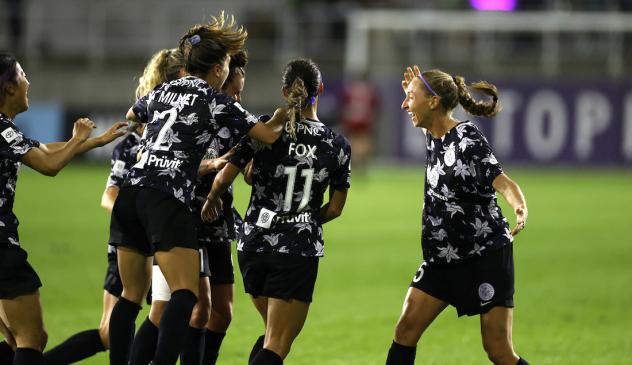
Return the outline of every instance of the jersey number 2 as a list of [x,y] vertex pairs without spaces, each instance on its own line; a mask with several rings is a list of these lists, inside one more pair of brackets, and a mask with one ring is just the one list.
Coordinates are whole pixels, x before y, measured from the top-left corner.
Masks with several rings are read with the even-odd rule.
[[164,140],[166,136],[167,132],[175,122],[178,114],[176,108],[172,108],[162,112],[156,113],[156,118],[159,118],[160,120],[167,119],[163,125],[159,133],[153,146],[153,150],[168,151],[171,146],[166,144]]
[[[286,166],[284,169],[284,174],[288,175],[288,182],[286,188],[284,203],[284,211],[290,211],[291,209],[292,199],[294,191],[294,187],[296,178],[297,167],[290,167]],[[303,194],[297,211],[300,211],[306,207],[309,202],[311,193],[311,189],[314,169],[303,169],[301,172],[301,176],[305,177],[305,183],[303,187]]]

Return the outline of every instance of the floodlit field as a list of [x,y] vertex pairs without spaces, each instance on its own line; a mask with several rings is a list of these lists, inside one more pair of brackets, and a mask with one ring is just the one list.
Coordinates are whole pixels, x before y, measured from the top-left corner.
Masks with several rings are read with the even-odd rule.
[[[632,238],[632,172],[535,170],[515,168],[508,171],[524,190],[531,211],[526,229],[519,237],[514,250],[516,259],[516,282],[514,340],[517,351],[533,364],[599,364],[618,365],[629,364],[632,357]],[[322,259],[314,300],[307,322],[285,363],[300,365],[356,365],[383,364],[408,285],[420,261],[420,216],[423,182],[423,168],[389,168],[376,170],[363,179],[354,178],[346,209],[341,218],[325,226],[326,256]],[[16,212],[21,221],[20,234],[22,245],[29,253],[31,262],[42,278],[45,286],[41,289],[50,348],[75,332],[97,327],[101,316],[102,285],[105,272],[109,217],[98,205],[109,167],[75,164],[52,180],[24,168],[18,179]],[[449,307],[421,339],[416,364],[489,364],[481,345],[478,317],[456,319],[456,312]],[[245,364],[253,342],[262,332],[262,322],[245,294],[238,275],[233,321],[221,352],[219,365]],[[249,188],[237,186],[239,208],[247,199]],[[88,360],[84,364],[107,364],[105,353]],[[514,219],[511,210],[503,209],[512,223]],[[139,319],[146,315],[146,307]]]

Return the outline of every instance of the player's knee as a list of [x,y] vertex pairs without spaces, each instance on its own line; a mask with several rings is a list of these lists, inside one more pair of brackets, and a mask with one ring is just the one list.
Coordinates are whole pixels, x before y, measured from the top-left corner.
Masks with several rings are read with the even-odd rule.
[[210,301],[204,300],[202,296],[196,304],[192,312],[190,324],[194,327],[199,328],[203,328],[209,320],[211,313],[211,305]]
[[412,318],[406,316],[402,316],[398,322],[396,326],[395,333],[395,339],[397,343],[408,346],[415,346],[421,337],[422,331]]
[[102,343],[105,349],[109,349],[109,323],[105,323],[103,324],[102,324],[98,331]]
[[285,339],[281,337],[270,336],[270,338],[266,337],[264,347],[269,350],[274,352],[282,358],[284,359],[289,354],[291,347],[292,343],[289,339]]
[[496,365],[515,364],[515,354],[514,354],[510,343],[505,339],[496,339],[494,340],[485,340],[483,343],[484,348],[490,361]]

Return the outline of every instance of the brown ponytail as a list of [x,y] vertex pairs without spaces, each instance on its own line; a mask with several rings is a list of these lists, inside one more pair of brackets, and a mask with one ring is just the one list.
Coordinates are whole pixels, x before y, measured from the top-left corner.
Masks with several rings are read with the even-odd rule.
[[302,79],[297,76],[288,90],[287,88],[287,95],[285,98],[288,104],[288,108],[290,109],[290,118],[286,125],[286,128],[292,140],[296,141],[296,124],[302,120],[302,111],[305,106],[308,95],[305,85]]
[[[497,114],[501,109],[501,105],[498,99],[498,91],[496,86],[485,81],[481,81],[473,83],[468,86],[466,85],[465,80],[462,76],[457,76],[453,78],[458,88],[458,98],[459,102],[468,113],[477,116],[491,117]],[[483,93],[492,97],[492,101],[476,101],[469,92],[468,87]]]

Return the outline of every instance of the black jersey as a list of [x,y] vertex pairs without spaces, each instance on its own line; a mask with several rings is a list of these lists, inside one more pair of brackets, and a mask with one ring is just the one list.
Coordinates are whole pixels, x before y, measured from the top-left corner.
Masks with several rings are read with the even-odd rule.
[[222,127],[236,128],[246,133],[257,122],[256,118],[242,108],[241,105],[228,96],[217,92],[202,79],[192,76],[187,76],[161,85],[148,94],[147,98],[139,99],[133,109],[137,116],[143,116],[143,107],[147,110],[147,125],[141,143],[143,150],[140,161],[131,168],[125,185],[148,187],[164,191],[189,206],[194,197],[194,186],[200,162],[212,139]]
[[457,263],[472,257],[484,255],[489,250],[499,248],[513,241],[507,220],[503,216],[496,199],[496,193],[492,185],[493,180],[503,172],[486,139],[475,125],[470,122],[463,122],[454,127],[442,139],[434,139],[428,131],[426,138],[427,153],[424,204],[422,220],[422,245],[424,260],[430,264],[435,263],[446,264]]
[[328,187],[334,190],[345,190],[349,188],[350,170],[350,147],[348,141],[318,121],[306,120],[297,124],[297,141],[292,140],[286,131],[273,145],[266,145],[248,138],[242,139],[230,161],[241,169],[253,158],[253,182],[250,202],[243,224],[243,233],[238,242],[238,250],[247,251],[285,253],[307,256],[323,256],[324,246],[321,223],[318,219],[319,210],[323,202],[323,195]]
[[19,222],[13,211],[13,207],[16,188],[17,176],[18,170],[20,166],[20,159],[31,149],[35,147],[39,147],[39,142],[30,139],[24,136],[20,130],[13,122],[10,118],[0,113],[0,221],[0,244],[11,243],[9,244],[19,245],[18,227]]
[[140,144],[141,136],[135,132],[133,132],[128,134],[125,138],[116,145],[113,150],[111,160],[111,170],[107,182],[107,187],[114,186],[121,187],[130,168],[137,163],[137,155]]
[[[210,223],[204,222],[200,219],[198,223],[198,240],[204,242],[223,242],[230,241],[236,238],[235,227],[235,219],[232,206],[233,202],[232,185],[227,192],[222,195],[223,211],[221,216],[216,220]],[[222,127],[212,141],[203,159],[214,159],[220,157],[225,154],[240,141],[245,134],[244,129],[226,127]],[[195,185],[195,199],[193,203],[193,210],[197,217],[200,217],[203,206],[212,187],[217,172],[212,172],[204,176],[198,176]]]

